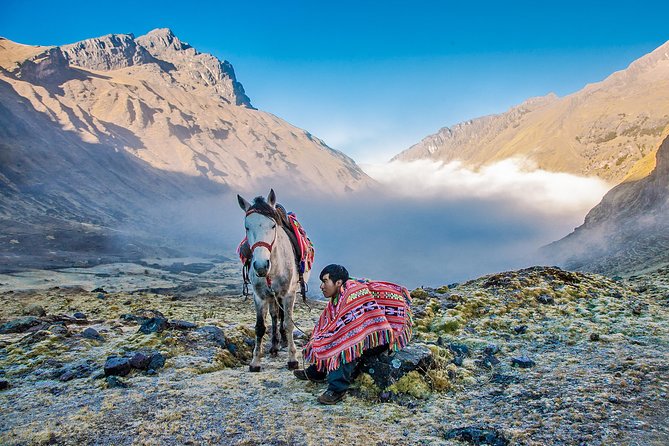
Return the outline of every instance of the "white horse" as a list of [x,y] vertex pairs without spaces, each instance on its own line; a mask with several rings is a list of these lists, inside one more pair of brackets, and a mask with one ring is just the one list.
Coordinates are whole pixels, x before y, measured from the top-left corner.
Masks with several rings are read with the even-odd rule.
[[[295,256],[292,245],[278,215],[276,208],[276,195],[272,188],[266,200],[260,196],[255,198],[253,204],[238,195],[239,206],[246,212],[245,223],[246,234],[252,255],[249,276],[253,289],[256,317],[255,333],[256,339],[252,360],[249,367],[250,372],[259,372],[262,355],[262,340],[266,331],[265,322],[268,311],[272,319],[271,343],[270,354],[276,356],[279,350],[279,342],[289,350],[288,369],[295,369],[299,367],[293,336],[293,311],[297,292],[300,288],[299,279]],[[309,272],[304,272],[304,282],[308,281]]]

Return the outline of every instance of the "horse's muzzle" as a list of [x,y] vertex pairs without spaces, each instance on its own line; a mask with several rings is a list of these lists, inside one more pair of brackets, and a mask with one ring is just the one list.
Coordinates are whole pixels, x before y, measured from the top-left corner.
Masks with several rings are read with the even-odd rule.
[[258,277],[265,277],[267,274],[269,270],[269,261],[259,261],[257,260],[253,262],[253,267]]

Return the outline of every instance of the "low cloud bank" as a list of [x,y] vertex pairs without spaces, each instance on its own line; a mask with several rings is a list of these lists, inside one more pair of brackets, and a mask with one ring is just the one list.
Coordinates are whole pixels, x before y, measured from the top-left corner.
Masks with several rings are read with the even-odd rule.
[[[601,199],[608,187],[599,180],[534,170],[515,162],[503,162],[475,172],[458,165],[421,161],[408,163],[391,163],[381,166],[366,166],[366,171],[382,185],[377,190],[354,193],[343,196],[312,196],[308,191],[268,184],[266,188],[242,195],[249,201],[256,195],[266,196],[273,185],[279,201],[290,211],[294,210],[316,247],[316,263],[310,285],[313,294],[318,294],[318,271],[330,262],[344,264],[353,276],[399,282],[411,288],[419,286],[437,286],[470,279],[485,274],[552,262],[539,256],[538,248],[566,235],[583,222],[586,212]],[[175,203],[162,215],[173,235],[192,240],[234,258],[236,245],[244,235],[243,224],[244,215],[237,205],[236,193],[181,204]]]
[[425,198],[439,198],[445,200],[460,200],[469,198],[505,201],[513,201],[520,205],[531,208],[539,213],[564,215],[569,214],[584,214],[596,204],[611,187],[604,181],[594,177],[582,177],[570,174],[550,172],[540,169],[526,161],[515,159],[508,159],[485,167],[477,171],[465,167],[457,161],[446,164],[440,161],[422,160],[407,162],[395,161],[387,164],[362,166],[366,173],[397,195],[408,197]]

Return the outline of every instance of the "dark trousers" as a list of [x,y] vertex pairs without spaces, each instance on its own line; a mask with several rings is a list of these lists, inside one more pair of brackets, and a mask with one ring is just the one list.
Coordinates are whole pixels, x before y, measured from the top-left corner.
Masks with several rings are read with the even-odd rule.
[[337,369],[329,372],[319,371],[313,363],[304,371],[310,379],[318,380],[327,379],[328,389],[339,393],[347,391],[353,381],[359,373],[359,369],[365,360],[369,359],[378,355],[387,350],[387,346],[380,346],[365,351],[361,357],[350,362],[341,364]]

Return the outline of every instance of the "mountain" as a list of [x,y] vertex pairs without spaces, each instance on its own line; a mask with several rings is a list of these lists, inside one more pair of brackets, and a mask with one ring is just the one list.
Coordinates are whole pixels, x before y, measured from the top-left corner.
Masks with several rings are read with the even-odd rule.
[[[131,35],[110,35],[58,47],[28,46],[0,38],[0,231],[0,261],[16,262],[11,253],[26,255],[29,251],[49,255],[61,250],[78,239],[110,235],[135,222],[143,223],[149,234],[156,222],[151,210],[162,205],[190,201],[227,192],[266,193],[272,185],[280,195],[307,193],[341,194],[373,185],[373,181],[346,155],[327,146],[323,141],[271,114],[253,108],[230,63],[200,52],[183,42],[167,29],[158,29],[138,38]],[[87,250],[104,242],[77,243]]]
[[661,144],[656,154],[655,167],[649,175],[641,179],[625,181],[608,192],[599,204],[588,213],[583,224],[566,237],[546,247],[546,254],[571,268],[609,274],[629,275],[647,270],[653,270],[669,264],[669,136]]
[[615,184],[623,180],[631,170],[637,170],[636,176],[647,175],[652,169],[655,149],[660,143],[669,123],[669,41],[649,54],[633,62],[627,69],[617,72],[600,82],[588,85],[580,91],[562,98],[553,94],[528,100],[502,114],[486,116],[441,129],[394,157],[393,160],[409,161],[419,159],[429,159],[447,162],[458,160],[471,167],[478,167],[508,158],[516,157],[534,162],[540,169],[599,177]]

